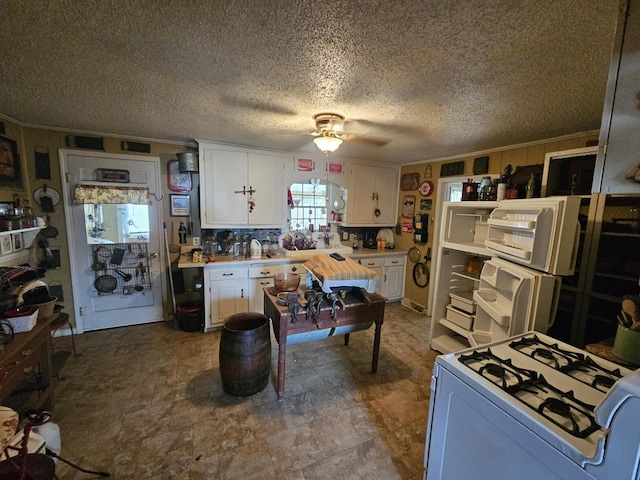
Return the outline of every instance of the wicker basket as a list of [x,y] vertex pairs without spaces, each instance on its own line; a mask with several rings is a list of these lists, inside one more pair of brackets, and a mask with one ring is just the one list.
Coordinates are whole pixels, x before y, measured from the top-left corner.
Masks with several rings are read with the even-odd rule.
[[51,297],[50,301],[44,303],[34,304],[23,304],[26,306],[38,307],[38,320],[46,319],[52,316],[54,312],[55,306],[57,301],[57,297]]

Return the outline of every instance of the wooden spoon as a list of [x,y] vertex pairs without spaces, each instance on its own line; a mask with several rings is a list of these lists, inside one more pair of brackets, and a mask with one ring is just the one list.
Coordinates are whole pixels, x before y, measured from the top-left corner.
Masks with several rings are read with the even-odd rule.
[[638,308],[633,300],[629,299],[624,299],[622,302],[622,311],[626,313],[631,317],[634,322],[640,322],[640,308]]

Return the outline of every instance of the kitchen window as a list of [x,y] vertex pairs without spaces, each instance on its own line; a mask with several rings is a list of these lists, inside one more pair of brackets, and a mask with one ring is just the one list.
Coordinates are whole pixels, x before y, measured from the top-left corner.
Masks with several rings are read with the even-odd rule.
[[308,182],[304,183],[295,183],[290,186],[291,197],[293,201],[294,206],[291,210],[290,225],[290,230],[297,230],[306,229],[313,230],[318,228],[318,226],[327,224],[327,183],[319,179],[312,179]]

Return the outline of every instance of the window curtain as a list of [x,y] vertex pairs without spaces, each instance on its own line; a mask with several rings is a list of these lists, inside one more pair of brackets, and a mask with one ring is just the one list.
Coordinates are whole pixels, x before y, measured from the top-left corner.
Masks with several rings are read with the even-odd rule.
[[145,187],[125,187],[97,185],[78,184],[75,188],[73,199],[73,204],[126,204],[149,205],[152,203],[149,189]]

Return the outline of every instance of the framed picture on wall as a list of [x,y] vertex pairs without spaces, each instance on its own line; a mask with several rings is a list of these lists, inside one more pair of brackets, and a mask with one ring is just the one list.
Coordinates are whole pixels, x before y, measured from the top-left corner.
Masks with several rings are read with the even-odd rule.
[[402,217],[407,218],[413,218],[415,211],[416,197],[413,195],[405,195],[402,200]]
[[21,166],[16,141],[2,136],[0,136],[0,185],[7,186],[21,186],[22,184]]
[[189,195],[177,195],[172,194],[170,197],[170,215],[176,217],[180,217],[189,216],[190,208],[190,199]]
[[22,234],[20,233],[16,233],[11,235],[12,239],[12,247],[13,251],[17,251],[22,249],[23,247],[22,238]]
[[0,235],[0,253],[5,254],[11,253],[12,251],[12,241],[11,234]]

